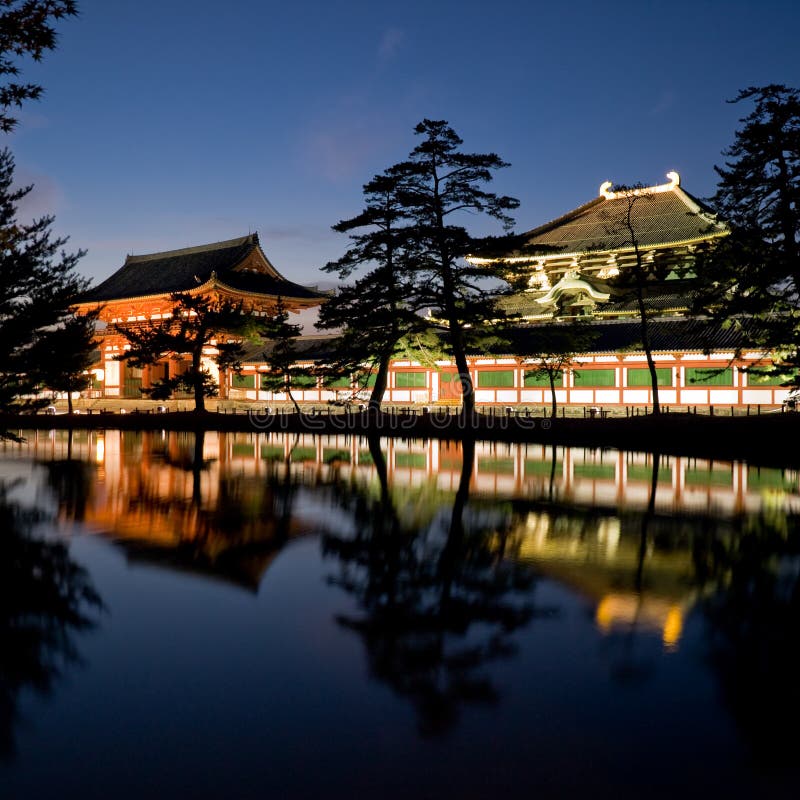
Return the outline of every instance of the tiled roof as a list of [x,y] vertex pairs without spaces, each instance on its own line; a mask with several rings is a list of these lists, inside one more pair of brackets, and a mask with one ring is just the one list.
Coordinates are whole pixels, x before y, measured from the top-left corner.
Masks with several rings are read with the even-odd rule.
[[[338,334],[323,334],[301,335],[294,340],[294,346],[298,361],[322,359],[333,355]],[[255,364],[264,363],[264,351],[270,349],[269,343],[249,341],[244,343],[244,351],[241,361],[246,364]]]
[[240,238],[194,247],[145,255],[131,255],[126,258],[125,264],[108,278],[83,296],[82,302],[98,302],[191,290],[208,281],[214,272],[219,281],[236,289],[268,295],[310,299],[322,297],[319,293],[287,280],[276,271],[272,274],[249,271],[234,271],[236,267],[259,246],[258,234],[251,234]]
[[[734,327],[725,328],[708,320],[693,318],[666,319],[650,320],[649,327],[652,349],[656,352],[719,350],[731,350],[748,345],[746,332]],[[585,329],[593,338],[587,352],[602,354],[641,350],[641,327],[639,321],[603,321],[588,323]],[[503,347],[503,353],[523,356],[536,353],[536,334],[541,325],[552,326],[564,323],[542,323],[519,327],[513,332],[511,345]]]
[[[562,254],[611,251],[631,246],[629,231],[623,227],[629,202],[627,196],[615,196],[609,199],[603,195],[548,223],[523,234],[527,241],[526,255],[536,253],[539,245],[543,255],[556,256]],[[632,201],[632,222],[639,247],[675,244],[720,235],[726,232],[725,226],[714,220],[702,203],[679,187],[649,194],[645,191]]]
[[[649,327],[653,352],[661,352],[719,350],[731,351],[748,345],[746,333],[734,328],[725,328],[708,320],[694,318],[652,319]],[[588,334],[589,346],[585,353],[612,354],[627,351],[641,352],[641,327],[638,321],[604,321],[588,322],[584,329]],[[522,357],[536,353],[537,333],[544,327],[566,327],[566,323],[544,322],[521,326],[510,332],[510,342],[496,345],[492,356],[509,355]],[[297,337],[296,342],[298,361],[324,359],[333,355],[337,334],[322,334]],[[264,363],[265,343],[245,343],[245,353],[241,362],[248,364]],[[470,356],[487,356],[487,352],[472,352]],[[447,335],[442,331],[443,342]]]

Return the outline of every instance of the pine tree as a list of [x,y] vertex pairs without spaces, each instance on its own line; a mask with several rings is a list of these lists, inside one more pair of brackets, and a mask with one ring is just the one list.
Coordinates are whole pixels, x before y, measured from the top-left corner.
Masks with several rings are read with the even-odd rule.
[[16,126],[17,120],[9,111],[12,107],[21,107],[24,101],[38,99],[42,92],[42,87],[36,84],[20,83],[15,80],[20,73],[19,59],[27,57],[39,62],[45,51],[55,49],[57,37],[52,23],[65,17],[77,15],[77,4],[72,0],[0,0],[0,131],[9,132]]
[[90,367],[99,360],[97,348],[98,344],[95,327],[99,314],[98,309],[83,315],[70,317],[57,329],[47,332],[38,343],[36,350],[36,358],[44,386],[48,389],[66,394],[69,414],[73,413],[73,393],[84,391],[91,385]]
[[634,259],[633,263],[621,271],[611,284],[618,290],[622,290],[636,302],[640,332],[641,346],[645,354],[648,370],[650,375],[654,415],[660,415],[660,405],[658,375],[652,348],[650,321],[654,313],[647,303],[647,296],[649,285],[664,281],[673,266],[669,261],[648,260],[642,251],[637,221],[636,207],[653,203],[653,194],[640,184],[616,187],[613,193],[625,201],[620,217],[608,219],[609,232],[621,236],[620,246],[631,248]]
[[[158,380],[151,388],[141,390],[153,399],[167,399],[180,391],[193,393],[196,412],[205,412],[205,399],[218,395],[218,383],[204,363],[204,357],[214,362],[223,376],[230,370],[236,372],[241,370],[241,357],[244,351],[242,338],[251,332],[254,324],[252,316],[244,311],[242,303],[217,299],[213,297],[179,292],[171,295],[173,306],[171,315],[164,319],[141,324],[118,325],[117,328],[131,346],[118,359],[138,368],[154,365],[165,357],[176,360],[188,354],[190,360],[189,368],[180,374]],[[207,350],[215,351],[207,355]]]
[[[51,229],[54,218],[46,216],[26,224],[18,219],[18,205],[33,187],[13,188],[14,160],[8,149],[0,152],[0,342],[0,412],[19,411],[42,406],[48,401],[40,394],[46,379],[54,382],[74,368],[74,362],[60,364],[44,360],[42,355],[64,335],[65,325],[74,325],[72,309],[81,293],[87,288],[87,282],[75,273],[75,267],[83,252],[68,254],[62,251],[67,239],[53,237]],[[76,344],[76,351],[70,355],[81,361],[94,346],[85,340]]]
[[750,114],[742,118],[732,146],[723,153],[727,159],[724,165],[715,167],[719,180],[717,191],[710,201],[713,208],[730,227],[730,235],[698,255],[697,268],[700,289],[695,306],[696,313],[709,313],[726,324],[745,330],[749,346],[760,346],[777,357],[780,371],[790,376],[797,369],[800,344],[800,133],[800,90],[774,84],[742,90],[732,103],[752,102],[755,106]]
[[297,413],[301,411],[292,391],[293,380],[309,376],[309,370],[296,364],[298,357],[296,341],[301,332],[301,325],[289,323],[289,315],[282,298],[278,297],[274,312],[262,325],[261,336],[270,343],[263,355],[264,360],[270,371],[262,376],[262,387],[273,392],[285,392],[293,404]]
[[475,408],[474,388],[465,356],[472,334],[501,315],[493,302],[498,292],[487,279],[501,279],[505,277],[494,263],[472,264],[465,259],[467,255],[483,249],[486,240],[472,236],[459,222],[465,213],[485,214],[499,221],[507,231],[514,222],[507,213],[520,205],[516,199],[492,193],[480,188],[492,180],[493,171],[509,165],[494,154],[466,154],[459,151],[462,141],[446,122],[424,119],[414,130],[423,139],[404,162],[387,171],[400,180],[403,206],[410,223],[406,234],[414,243],[419,258],[414,287],[415,307],[427,307],[445,324],[462,387],[464,416],[471,419]]
[[569,324],[560,324],[540,325],[531,331],[532,338],[531,347],[524,361],[526,375],[531,374],[547,378],[551,394],[551,418],[555,419],[557,414],[556,380],[563,374],[564,370],[572,366],[577,356],[588,351],[596,336],[590,330],[584,321],[576,320]]
[[335,231],[349,234],[353,245],[341,258],[326,265],[323,269],[348,279],[359,267],[372,266],[352,284],[341,287],[322,307],[318,327],[324,329],[341,329],[334,357],[328,363],[329,371],[335,374],[363,373],[362,368],[367,365],[367,375],[374,373],[375,379],[369,402],[369,409],[379,411],[387,385],[389,365],[405,337],[424,328],[426,323],[413,306],[412,267],[415,255],[414,243],[403,224],[406,217],[398,195],[402,180],[395,174],[384,174],[375,177],[363,187],[365,202],[364,210],[354,218],[342,221],[332,227]]

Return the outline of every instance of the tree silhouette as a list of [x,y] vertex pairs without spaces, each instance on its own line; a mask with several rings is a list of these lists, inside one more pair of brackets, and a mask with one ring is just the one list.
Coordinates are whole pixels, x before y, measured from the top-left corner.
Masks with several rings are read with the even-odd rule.
[[96,626],[96,614],[102,607],[102,601],[93,587],[89,574],[71,559],[67,548],[62,542],[40,539],[31,535],[32,526],[43,519],[41,513],[24,511],[8,499],[6,487],[0,485],[0,758],[10,758],[14,753],[13,727],[18,715],[17,706],[20,693],[27,688],[43,694],[50,693],[67,667],[81,661],[74,635]]
[[[14,188],[14,159],[6,148],[0,151],[0,318],[0,411],[6,412],[39,407],[49,402],[39,394],[46,380],[57,380],[60,374],[73,374],[76,357],[79,361],[91,347],[84,339],[78,344],[64,329],[74,317],[71,309],[88,284],[75,273],[75,266],[83,253],[68,254],[62,251],[67,239],[52,237],[53,217],[43,217],[30,223],[23,223],[18,218],[19,203],[33,187]],[[59,348],[62,335],[70,344],[60,365],[42,355]]]
[[793,379],[800,367],[800,319],[797,314],[800,303],[800,91],[783,85],[770,85],[743,89],[730,103],[753,103],[752,113],[742,118],[732,146],[722,153],[726,158],[724,166],[715,167],[719,180],[716,193],[710,200],[712,207],[730,227],[730,234],[712,247],[699,250],[697,263],[698,295],[693,307],[696,313],[711,315],[726,325],[746,332],[747,348],[758,346],[778,362],[777,374]]
[[39,62],[46,51],[55,49],[57,38],[53,23],[66,17],[77,15],[77,3],[72,0],[3,0],[0,18],[0,130],[7,133],[14,129],[18,120],[9,112],[12,107],[21,107],[25,101],[39,99],[43,90],[40,85],[29,83],[21,83],[16,80],[21,70],[17,60],[27,57]]
[[343,286],[321,307],[319,327],[323,329],[340,329],[335,355],[329,366],[333,374],[361,372],[364,364],[376,375],[368,406],[371,410],[379,411],[386,388],[390,361],[396,354],[403,338],[427,326],[413,302],[413,267],[415,256],[415,242],[406,229],[406,217],[401,198],[402,178],[390,171],[375,177],[363,187],[365,207],[356,217],[341,221],[332,227],[335,231],[349,234],[352,245],[341,258],[326,265],[323,269],[346,279],[362,266],[372,267],[352,284]]
[[462,140],[446,121],[425,119],[415,127],[415,133],[423,138],[405,161],[386,171],[400,180],[402,202],[409,224],[405,234],[413,240],[419,262],[415,282],[415,305],[428,308],[445,324],[462,387],[464,416],[471,419],[475,408],[474,389],[466,358],[469,338],[483,330],[486,324],[503,316],[493,301],[499,292],[494,286],[505,278],[505,272],[492,261],[476,265],[466,260],[466,255],[487,249],[487,239],[475,237],[459,222],[465,214],[484,214],[500,222],[504,230],[508,231],[514,222],[507,213],[520,205],[516,199],[491,193],[482,188],[492,180],[494,171],[509,165],[495,154],[470,154],[461,152]]
[[497,694],[485,667],[494,660],[511,656],[515,650],[510,634],[527,624],[534,612],[530,597],[534,579],[531,571],[514,560],[506,528],[485,527],[474,523],[467,512],[470,479],[474,457],[474,443],[465,442],[461,480],[449,514],[441,515],[438,496],[431,514],[415,520],[402,519],[392,498],[384,457],[377,440],[369,441],[381,490],[376,498],[364,487],[348,486],[339,499],[353,514],[354,530],[352,536],[329,532],[323,536],[323,552],[340,563],[340,573],[331,581],[355,597],[362,613],[337,617],[340,625],[357,633],[363,640],[372,673],[415,705],[422,735],[442,735],[456,723],[463,704],[496,702]]
[[301,332],[301,325],[289,323],[289,313],[282,300],[279,296],[273,314],[264,321],[261,328],[261,336],[269,342],[269,347],[263,354],[264,361],[271,371],[261,376],[263,388],[273,392],[285,392],[293,404],[298,414],[301,410],[292,392],[292,381],[309,375],[309,370],[296,364],[298,357],[296,341]]
[[180,374],[158,380],[149,389],[140,390],[156,400],[171,398],[176,392],[184,391],[193,393],[196,412],[205,412],[205,398],[218,395],[218,383],[204,363],[204,357],[214,362],[221,372],[241,370],[240,359],[243,353],[242,337],[250,333],[255,325],[252,316],[244,312],[243,303],[208,296],[177,292],[171,295],[173,306],[171,313],[166,318],[145,323],[118,324],[117,329],[126,339],[131,346],[117,358],[136,367],[152,366],[165,357],[178,360],[184,355],[189,355],[189,367]]

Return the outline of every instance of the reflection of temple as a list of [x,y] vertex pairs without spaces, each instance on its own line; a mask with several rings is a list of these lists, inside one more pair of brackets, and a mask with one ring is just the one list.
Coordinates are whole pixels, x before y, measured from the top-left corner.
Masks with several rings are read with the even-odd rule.
[[657,548],[651,536],[642,541],[641,514],[629,515],[607,514],[601,515],[564,512],[530,511],[521,515],[518,527],[524,534],[520,557],[534,564],[543,572],[575,590],[595,603],[595,621],[605,633],[635,629],[659,633],[666,648],[676,647],[680,639],[685,614],[696,598],[692,586],[693,569],[692,554],[684,541],[680,547]]
[[[632,452],[548,446],[537,444],[478,443],[471,482],[473,495],[536,499],[549,497],[551,476],[558,501],[584,507],[633,510],[646,508],[650,492],[652,455]],[[203,457],[208,467],[199,471],[204,509],[219,503],[231,480],[244,488],[275,472],[275,463],[291,459],[291,474],[302,483],[333,469],[364,474],[372,470],[373,460],[365,440],[349,436],[206,433]],[[793,512],[800,512],[800,472],[684,457],[661,456],[655,509],[662,513],[731,515],[776,507]],[[190,505],[197,478],[191,468],[193,438],[186,433],[73,432],[73,457],[93,460],[99,467],[98,491],[108,503],[121,503],[120,497],[150,496]],[[405,440],[397,438],[381,440],[392,483],[418,485],[434,480],[440,490],[449,491],[457,487],[461,469],[460,445],[438,440]],[[32,432],[20,451],[42,459],[65,458],[67,451],[67,431]],[[116,507],[115,525],[147,529],[146,517],[137,522],[122,522],[120,505]],[[13,455],[19,445],[0,444],[0,452]],[[192,519],[197,510],[185,511]]]
[[[291,509],[292,487],[268,464],[257,474],[230,470],[216,436],[208,436],[198,460],[193,436],[178,434],[126,434],[115,430],[94,434],[75,434],[69,451],[72,459],[92,460],[97,471],[80,522],[90,530],[110,536],[127,551],[132,559],[161,563],[171,567],[220,576],[256,589],[273,558],[288,541],[307,532],[310,524]],[[67,432],[33,434],[24,448],[38,459],[50,462],[68,457]],[[275,480],[265,481],[268,466]]]
[[[676,457],[661,457],[652,505],[652,456],[640,453],[478,442],[471,478],[471,502],[490,509],[499,500],[513,517],[513,530],[520,543],[518,556],[592,600],[597,624],[604,632],[633,627],[658,632],[668,648],[679,640],[685,610],[693,603],[690,540],[683,533],[702,531],[711,519],[715,530],[745,514],[800,512],[798,472]],[[344,436],[206,433],[201,454],[197,453],[193,435],[176,433],[74,432],[71,445],[66,431],[32,432],[24,445],[0,444],[4,458],[20,454],[44,462],[64,462],[68,457],[95,464],[96,473],[81,513],[83,524],[122,543],[132,556],[220,576],[256,588],[273,558],[289,540],[320,529],[330,520],[329,497],[306,492],[298,503],[297,493],[339,482],[377,482],[372,454],[365,440]],[[382,439],[390,485],[400,500],[407,489],[424,489],[433,508],[451,505],[461,477],[462,461],[459,445],[442,441]]]

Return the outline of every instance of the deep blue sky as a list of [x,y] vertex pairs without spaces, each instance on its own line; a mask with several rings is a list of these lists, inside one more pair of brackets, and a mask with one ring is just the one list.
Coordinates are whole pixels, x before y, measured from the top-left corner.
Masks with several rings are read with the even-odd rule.
[[71,235],[71,246],[89,249],[81,270],[99,281],[123,263],[125,255],[193,245],[259,231],[265,252],[285,275],[305,284],[323,278],[318,267],[342,253],[347,239],[330,231],[331,224],[360,210],[362,184],[415,146],[414,125],[424,117],[449,120],[471,151],[495,151],[513,165],[498,176],[495,189],[520,198],[517,229],[529,229],[594,197],[602,181],[659,183],[668,170],[679,170],[685,189],[701,197],[712,194],[721,150],[731,143],[737,120],[746,109],[724,103],[742,87],[773,82],[800,86],[800,4],[794,0],[660,2],[409,0],[319,0],[312,2],[169,0],[80,0],[81,18],[60,24],[60,46],[39,65],[26,66],[24,76],[46,86],[43,100],[25,107],[18,131],[6,139],[16,155],[20,179],[38,184],[27,211],[56,213],[58,232]]

